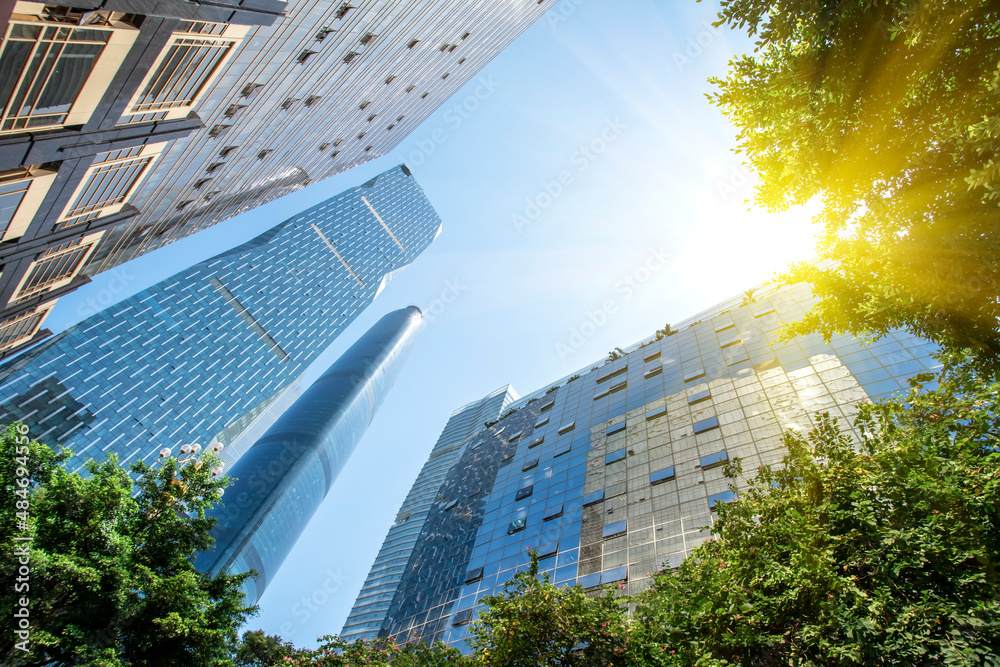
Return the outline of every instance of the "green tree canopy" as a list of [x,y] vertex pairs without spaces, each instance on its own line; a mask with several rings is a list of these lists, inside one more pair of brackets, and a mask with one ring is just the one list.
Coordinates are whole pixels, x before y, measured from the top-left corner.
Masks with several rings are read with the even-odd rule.
[[[0,437],[0,485],[4,494],[0,532],[0,605],[11,611],[22,594],[15,592],[13,576],[18,566],[19,535],[30,534],[30,639],[28,653],[16,649],[13,634],[5,631],[0,648],[3,664],[33,666],[87,665],[92,667],[206,665],[230,665],[238,628],[257,608],[245,605],[240,583],[249,575],[210,577],[196,571],[192,562],[195,553],[211,545],[209,530],[214,521],[204,515],[229,480],[210,475],[215,459],[209,456],[202,465],[179,465],[173,458],[154,469],[140,463],[130,467],[137,477],[136,483],[114,457],[88,464],[86,476],[71,472],[61,465],[68,453],[55,454],[48,446],[19,436],[13,424]],[[25,471],[30,480],[25,525],[17,514],[15,490]]]
[[473,656],[477,663],[498,667],[551,667],[624,665],[627,621],[626,607],[612,589],[590,598],[580,585],[560,588],[551,583],[548,573],[539,574],[538,556],[532,552],[531,565],[505,584],[502,593],[483,597],[479,618],[472,623],[469,643],[475,652]]
[[850,0],[842,2],[803,0],[722,0],[719,23],[746,31],[757,39],[755,52],[732,60],[726,79],[711,79],[718,89],[710,98],[738,128],[738,150],[759,176],[755,201],[773,212],[821,198],[819,257],[836,261],[832,268],[795,264],[782,280],[811,283],[820,302],[790,333],[841,332],[878,337],[894,327],[903,327],[953,350],[970,349],[973,364],[1000,371],[1000,51],[1000,5],[991,0]]
[[[1000,383],[984,381],[966,369],[950,370],[936,391],[913,393],[904,401],[863,406],[857,421],[863,441],[855,444],[828,416],[807,436],[790,431],[784,438],[789,452],[778,469],[762,468],[752,480],[741,480],[740,500],[720,508],[714,539],[700,546],[677,570],[654,575],[654,585],[638,596],[630,652],[631,664],[672,665],[1000,665],[1000,438],[997,416],[1000,405]],[[741,477],[738,463],[726,470],[734,482]]]

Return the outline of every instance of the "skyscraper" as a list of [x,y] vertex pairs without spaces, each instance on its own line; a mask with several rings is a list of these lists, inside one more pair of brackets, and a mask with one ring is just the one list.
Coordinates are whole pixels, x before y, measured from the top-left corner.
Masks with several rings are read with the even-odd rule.
[[716,505],[734,500],[722,467],[735,457],[743,458],[745,470],[779,462],[785,453],[780,436],[787,429],[810,429],[815,412],[830,412],[849,433],[858,403],[906,389],[906,378],[935,367],[932,344],[897,330],[870,347],[842,335],[827,343],[815,335],[776,344],[776,330],[802,316],[813,302],[807,288],[757,289],[753,299],[739,296],[677,325],[674,335],[649,338],[627,349],[621,358],[603,360],[511,404],[512,413],[465,441],[441,484],[396,588],[383,594],[393,596],[378,633],[464,646],[481,597],[494,592],[529,562],[528,549],[535,549],[556,584],[579,584],[588,589],[609,583],[623,584],[631,594],[650,584],[649,572],[674,567],[709,535]]
[[[307,185],[389,152],[543,13],[555,0],[417,0],[283,3],[279,0],[86,0],[39,2],[20,0],[0,7],[0,265],[0,358],[48,335],[41,327],[55,299],[88,281],[90,276]],[[497,85],[483,78],[476,95],[484,100]]]
[[378,635],[394,593],[401,579],[411,552],[419,537],[425,520],[435,501],[441,484],[461,451],[466,440],[481,430],[486,422],[497,420],[506,408],[519,397],[510,385],[495,391],[483,398],[461,407],[452,414],[421,472],[408,494],[377,556],[341,634],[348,641]]
[[322,374],[229,471],[235,481],[220,505],[209,513],[219,520],[212,532],[217,540],[210,551],[200,553],[196,564],[204,571],[257,572],[255,579],[245,582],[249,600],[256,602],[321,503],[366,430],[398,374],[423,317],[419,309],[414,306],[386,314],[336,362]]
[[75,451],[72,467],[108,451],[117,453],[122,463],[154,459],[159,448],[236,436],[223,431],[299,378],[305,369],[376,296],[392,274],[412,262],[440,232],[441,221],[404,165],[386,172],[281,223],[252,240],[179,273],[116,304],[0,366],[0,421],[22,420],[30,426],[32,436],[53,446],[66,445]]

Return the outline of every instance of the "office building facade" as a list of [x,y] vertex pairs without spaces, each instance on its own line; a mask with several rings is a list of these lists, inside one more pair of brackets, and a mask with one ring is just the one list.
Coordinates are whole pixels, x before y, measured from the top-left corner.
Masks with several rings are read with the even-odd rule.
[[436,499],[442,482],[454,463],[467,439],[482,430],[485,423],[496,421],[519,396],[512,387],[508,385],[455,411],[447,423],[421,471],[406,497],[387,535],[344,626],[341,637],[348,641],[378,636],[391,602],[422,529],[426,518]]
[[0,11],[0,249],[0,357],[7,356],[50,335],[42,325],[55,300],[102,271],[391,150],[553,4],[554,0],[491,0],[471,3],[460,0],[353,0],[346,2],[255,0],[87,0],[50,4],[17,0]]
[[495,592],[529,562],[528,549],[537,550],[541,566],[560,585],[580,584],[587,589],[615,583],[635,594],[650,583],[650,572],[674,567],[710,534],[714,507],[735,498],[723,473],[725,463],[739,456],[746,470],[780,462],[785,452],[780,438],[786,429],[809,430],[816,412],[830,412],[849,433],[858,403],[906,389],[906,378],[935,367],[932,345],[899,331],[868,347],[849,337],[837,336],[828,344],[815,335],[776,344],[776,331],[805,314],[813,300],[807,289],[797,286],[778,291],[759,289],[754,300],[736,298],[678,325],[674,335],[648,339],[628,349],[621,358],[599,362],[512,404],[513,413],[467,440],[442,482],[386,612],[379,634],[444,642],[463,649],[481,597]]
[[244,583],[249,601],[257,602],[319,506],[368,427],[400,371],[422,320],[422,312],[414,306],[386,314],[325,372],[321,375],[229,471],[235,480],[219,505],[208,513],[219,521],[211,531],[216,541],[211,550],[200,553],[195,563],[202,571],[239,573],[255,571],[257,576]]
[[250,241],[189,268],[94,315],[49,340],[0,365],[0,422],[19,420],[29,424],[32,436],[53,446],[66,446],[76,452],[70,466],[77,469],[85,460],[116,452],[122,464],[154,460],[160,448],[237,437],[240,419],[246,424],[248,413],[266,411],[268,401],[298,379],[323,350],[374,299],[391,275],[412,262],[437,236],[442,223],[406,167],[397,167],[283,222]]

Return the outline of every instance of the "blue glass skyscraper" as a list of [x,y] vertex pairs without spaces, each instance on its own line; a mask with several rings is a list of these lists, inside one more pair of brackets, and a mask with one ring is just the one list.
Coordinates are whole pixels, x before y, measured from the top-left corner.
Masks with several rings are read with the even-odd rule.
[[426,518],[433,506],[442,482],[462,450],[466,440],[480,431],[486,422],[497,420],[507,407],[520,396],[508,385],[478,400],[461,407],[453,413],[432,450],[427,461],[403,503],[387,535],[341,633],[342,638],[349,641],[377,636],[413,549],[420,535]]
[[598,361],[511,404],[502,419],[462,442],[451,466],[441,480],[396,583],[379,592],[389,601],[376,634],[443,642],[463,649],[483,596],[495,593],[529,562],[528,549],[536,549],[542,566],[558,585],[579,584],[586,589],[614,583],[635,594],[651,584],[650,571],[675,567],[710,534],[716,505],[735,499],[723,474],[724,463],[740,456],[745,470],[780,462],[785,453],[782,432],[812,428],[817,411],[837,417],[846,433],[857,435],[851,423],[860,403],[908,389],[907,377],[936,368],[935,345],[898,330],[870,346],[848,336],[836,336],[828,343],[815,334],[780,343],[776,332],[802,317],[815,301],[806,287],[767,287],[727,301],[674,326],[673,335],[650,337],[626,349],[623,356]]
[[29,425],[32,436],[53,446],[66,445],[76,453],[70,465],[76,469],[86,459],[114,451],[124,465],[139,460],[153,461],[159,449],[196,441],[205,444],[293,382],[378,293],[392,274],[413,261],[438,235],[442,222],[405,166],[399,166],[296,215],[250,241],[181,272],[100,312],[31,350],[0,365],[0,422],[20,420]]
[[414,306],[385,315],[334,364],[321,375],[229,471],[235,481],[222,500],[209,514],[219,520],[212,532],[217,541],[211,550],[200,554],[196,564],[204,571],[257,572],[257,576],[246,584],[249,600],[257,601],[331,487],[366,430],[398,374],[422,319],[420,310]]

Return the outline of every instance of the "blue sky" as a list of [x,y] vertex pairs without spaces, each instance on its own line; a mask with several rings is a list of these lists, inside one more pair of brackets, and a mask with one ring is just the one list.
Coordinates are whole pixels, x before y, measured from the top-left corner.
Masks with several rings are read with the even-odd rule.
[[562,0],[389,155],[324,181],[97,277],[92,283],[60,301],[46,325],[57,332],[87,315],[89,305],[106,305],[260,233],[277,222],[403,161],[408,164],[444,221],[444,231],[431,248],[401,274],[309,370],[311,381],[385,313],[413,303],[433,314],[390,396],[314,518],[261,601],[261,614],[247,626],[282,635],[298,645],[314,645],[318,636],[339,632],[397,510],[452,411],[510,382],[523,395],[600,359],[616,346],[624,347],[764,280],[791,261],[810,258],[814,242],[808,211],[794,210],[776,216],[749,207],[754,182],[733,152],[735,130],[706,100],[708,76],[724,74],[728,59],[753,47],[747,37],[711,27],[717,4],[690,0]]

